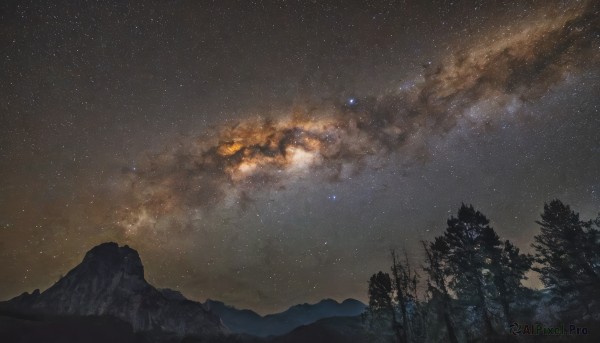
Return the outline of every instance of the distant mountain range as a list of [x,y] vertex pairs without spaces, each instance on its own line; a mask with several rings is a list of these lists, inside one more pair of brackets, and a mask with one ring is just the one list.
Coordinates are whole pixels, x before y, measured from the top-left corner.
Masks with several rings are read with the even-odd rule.
[[359,301],[354,299],[347,299],[340,303],[331,299],[326,299],[314,304],[302,304],[293,306],[284,312],[262,316],[250,310],[240,310],[225,304],[219,301],[208,300],[203,304],[209,309],[218,315],[228,329],[235,333],[246,334],[262,337],[281,335],[287,333],[300,326],[310,324],[324,318],[335,317],[350,317],[357,316],[364,312],[366,305]]
[[[308,325],[309,331],[322,326],[322,319],[334,317],[348,317],[346,321],[333,320],[343,331],[348,326],[355,326],[359,315],[365,308],[365,304],[350,298],[340,303],[329,298],[318,303],[296,305],[281,313],[261,316],[250,310],[240,310],[218,301],[208,300],[204,304],[186,299],[181,293],[170,289],[156,289],[144,279],[144,269],[138,253],[127,246],[120,247],[115,243],[105,243],[91,249],[85,256],[82,262],[44,292],[36,290],[31,294],[25,293],[8,301],[0,303],[0,341],[33,342],[41,341],[50,342],[118,342],[122,341],[149,342],[178,342],[185,337],[187,341],[236,342],[278,342],[293,341],[298,328]],[[67,334],[68,339],[60,339],[61,335]],[[307,330],[300,330],[300,338]]]

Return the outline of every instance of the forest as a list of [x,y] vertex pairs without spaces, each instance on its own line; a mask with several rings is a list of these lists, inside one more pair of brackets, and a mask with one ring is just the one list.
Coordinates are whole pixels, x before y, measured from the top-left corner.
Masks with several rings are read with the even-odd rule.
[[[453,342],[556,341],[591,341],[600,338],[597,328],[600,320],[600,217],[585,220],[568,205],[558,199],[545,204],[540,219],[535,222],[539,227],[539,232],[533,237],[532,254],[524,253],[509,240],[502,240],[490,224],[490,220],[471,205],[462,204],[456,216],[451,216],[442,235],[430,241],[421,241],[424,265],[416,265],[404,254],[392,250],[390,256],[391,266],[388,272],[380,271],[371,276],[368,289],[369,303],[363,318],[374,341],[415,342]],[[524,286],[522,281],[537,274],[544,288],[532,289]]]

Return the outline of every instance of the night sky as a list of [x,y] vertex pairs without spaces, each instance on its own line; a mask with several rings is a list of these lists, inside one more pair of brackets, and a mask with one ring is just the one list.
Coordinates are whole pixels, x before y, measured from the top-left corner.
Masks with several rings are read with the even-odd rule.
[[51,285],[80,261],[87,250],[104,241],[115,241],[140,251],[148,280],[156,286],[174,288],[195,301],[210,298],[264,313],[324,298],[366,298],[367,279],[373,272],[389,269],[389,248],[405,249],[416,264],[423,258],[418,242],[443,233],[446,219],[465,201],[489,216],[496,231],[526,251],[539,228],[535,223],[545,202],[557,197],[589,219],[600,211],[600,4],[596,1],[405,1],[382,1],[2,1],[0,13],[0,300]]

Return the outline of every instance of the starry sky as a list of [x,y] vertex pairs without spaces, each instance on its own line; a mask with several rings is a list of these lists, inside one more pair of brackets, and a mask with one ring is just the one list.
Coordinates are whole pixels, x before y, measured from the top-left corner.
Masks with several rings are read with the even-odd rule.
[[[372,272],[388,269],[390,248],[405,249],[416,264],[422,259],[418,241],[433,238],[445,229],[445,221],[465,201],[487,214],[497,232],[526,251],[539,229],[535,223],[545,201],[559,197],[588,219],[600,212],[600,4],[595,1],[114,1],[2,1],[0,9],[0,300],[37,288],[45,289],[76,265],[91,247],[107,240],[129,245],[140,252],[148,280],[156,286],[174,288],[194,300],[216,299],[265,313],[324,298],[365,300],[367,281]],[[534,275],[527,283],[534,287],[539,284]]]

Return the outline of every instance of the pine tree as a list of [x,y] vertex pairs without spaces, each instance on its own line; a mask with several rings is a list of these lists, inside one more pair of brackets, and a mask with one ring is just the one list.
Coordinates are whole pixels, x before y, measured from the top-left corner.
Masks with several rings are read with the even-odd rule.
[[433,242],[428,242],[422,241],[422,243],[426,257],[426,264],[424,269],[428,276],[428,291],[432,300],[437,298],[441,299],[441,312],[448,337],[448,341],[452,343],[458,343],[456,332],[452,317],[452,307],[445,270],[447,270],[444,256],[449,249],[443,240],[437,239]]
[[[472,205],[462,204],[456,217],[452,216],[447,220],[447,227],[443,235],[437,238],[429,246],[425,245],[426,254],[430,261],[439,258],[437,265],[443,275],[443,280],[436,276],[435,283],[442,294],[452,292],[456,295],[458,302],[466,308],[473,305],[480,315],[484,330],[483,335],[488,338],[496,335],[493,318],[499,316],[494,310],[500,305],[506,321],[511,320],[511,305],[523,291],[524,287],[521,283],[525,278],[525,273],[531,268],[532,260],[531,256],[522,253],[508,240],[501,242],[494,229],[490,227],[488,218],[480,212],[475,210]],[[430,277],[437,273],[430,273]]]
[[369,305],[367,311],[369,316],[371,326],[374,326],[375,323],[388,322],[397,337],[400,337],[399,326],[396,317],[396,313],[393,302],[393,290],[392,281],[388,273],[379,272],[372,275],[369,281],[368,296],[369,294]]
[[541,226],[541,233],[534,237],[535,261],[539,264],[534,270],[538,271],[545,286],[551,289],[555,297],[565,299],[574,306],[570,309],[584,308],[589,313],[597,310],[600,293],[600,235],[597,228],[600,221],[581,221],[579,215],[566,205],[557,199],[545,205],[540,221],[535,222]]
[[500,244],[499,238],[489,224],[489,220],[481,213],[475,210],[472,205],[467,206],[463,204],[459,210],[457,217],[451,217],[447,222],[448,226],[443,236],[436,239],[445,242],[447,253],[443,256],[447,261],[447,274],[452,276],[449,285],[456,293],[460,299],[473,303],[479,309],[485,330],[485,335],[489,336],[495,333],[488,304],[490,289],[493,283],[491,279],[490,267],[491,261],[490,257],[499,254]]
[[533,260],[533,256],[526,254],[521,254],[518,248],[512,244],[509,240],[506,240],[502,248],[497,255],[492,257],[491,266],[493,276],[493,280],[496,290],[496,300],[501,304],[506,322],[509,324],[515,319],[512,318],[510,304],[516,301],[519,296],[523,293],[524,289],[522,281],[526,279],[525,273],[530,270]]

